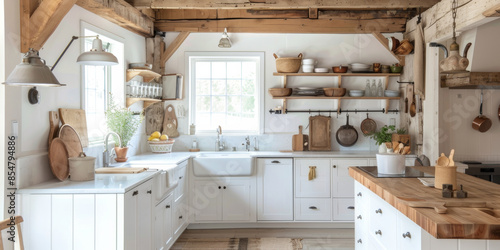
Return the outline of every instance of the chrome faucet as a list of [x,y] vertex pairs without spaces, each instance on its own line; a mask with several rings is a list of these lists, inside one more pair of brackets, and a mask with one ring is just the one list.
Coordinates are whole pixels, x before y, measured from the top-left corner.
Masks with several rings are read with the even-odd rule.
[[108,153],[108,142],[109,136],[113,134],[114,135],[118,138],[118,142],[120,146],[121,145],[121,141],[120,137],[117,133],[113,132],[109,132],[106,136],[105,138],[103,156],[103,167],[109,167],[110,158],[114,153],[114,151]]
[[222,131],[221,126],[218,126],[217,131],[216,129],[217,134],[217,138],[215,144],[215,151],[220,151],[225,149],[225,144],[222,140]]
[[254,148],[253,146],[254,151],[259,151],[257,143],[257,137],[254,137]]
[[245,141],[241,144],[245,146],[245,150],[248,151],[250,151],[250,139],[248,135],[246,138],[245,136]]

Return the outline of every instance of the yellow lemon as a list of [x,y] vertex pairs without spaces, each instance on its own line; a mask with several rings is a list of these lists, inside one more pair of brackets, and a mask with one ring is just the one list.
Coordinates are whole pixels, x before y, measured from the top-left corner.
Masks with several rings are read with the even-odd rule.
[[160,138],[161,135],[159,131],[156,131],[152,133],[151,136],[151,137],[156,138]]
[[160,141],[158,138],[154,138],[150,141]]
[[168,138],[169,140],[168,135],[163,134],[163,135],[160,136],[162,137],[158,138],[162,141],[168,140]]
[[148,141],[152,141],[150,140],[154,139],[151,135],[148,139]]

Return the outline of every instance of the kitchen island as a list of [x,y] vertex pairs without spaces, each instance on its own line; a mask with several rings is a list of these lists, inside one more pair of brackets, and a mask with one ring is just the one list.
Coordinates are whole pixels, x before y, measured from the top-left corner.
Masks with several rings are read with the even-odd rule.
[[[441,190],[425,186],[416,178],[376,178],[357,167],[349,167],[349,174],[355,181],[356,244],[357,249],[371,249],[375,248],[402,249],[500,249],[500,186],[462,173],[457,173],[457,184],[462,185],[468,193],[468,198],[463,199],[453,198],[442,198]],[[428,202],[436,202],[432,204],[441,204],[462,202],[469,203],[486,203],[485,207],[447,207],[447,212],[443,214],[437,213],[433,207],[419,207],[419,205],[429,205]],[[434,174],[434,167],[413,167],[416,169],[429,174]]]

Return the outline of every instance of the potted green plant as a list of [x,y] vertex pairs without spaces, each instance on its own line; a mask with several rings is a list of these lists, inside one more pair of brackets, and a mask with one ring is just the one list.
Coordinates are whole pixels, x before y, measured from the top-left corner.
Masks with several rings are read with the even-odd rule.
[[[143,118],[143,115],[138,116],[134,115],[130,109],[122,107],[115,102],[112,95],[110,93],[110,99],[108,107],[105,113],[106,117],[106,123],[109,130],[119,135],[121,143],[120,145],[115,145],[115,151],[117,156],[116,161],[126,161],[127,159],[126,155],[128,150],[128,146],[131,139],[142,122]],[[114,138],[116,143],[118,141],[117,138]]]
[[387,147],[386,143],[390,142],[392,146],[392,133],[393,135],[397,131],[394,125],[385,125],[377,132],[373,133],[369,138],[374,139],[376,144],[379,145],[379,153],[383,153],[387,152]]

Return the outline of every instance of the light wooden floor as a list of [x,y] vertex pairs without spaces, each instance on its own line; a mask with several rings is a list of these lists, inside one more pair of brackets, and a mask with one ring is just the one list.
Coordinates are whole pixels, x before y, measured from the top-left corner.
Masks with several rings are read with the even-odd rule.
[[349,250],[354,249],[354,229],[267,229],[187,229],[179,238],[192,238],[267,238],[271,237],[280,238],[301,238],[304,250],[320,249],[337,250]]

